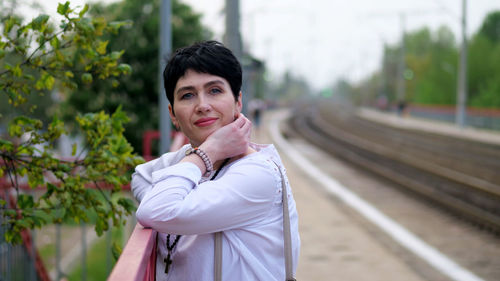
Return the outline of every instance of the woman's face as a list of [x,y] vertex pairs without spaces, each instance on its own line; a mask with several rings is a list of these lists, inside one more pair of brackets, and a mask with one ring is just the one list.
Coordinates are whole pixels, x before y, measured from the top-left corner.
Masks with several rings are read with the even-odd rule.
[[231,89],[227,80],[221,77],[205,73],[199,73],[189,69],[177,82],[174,92],[174,108],[169,104],[169,110],[172,121],[186,136],[194,147],[202,144],[208,136],[216,130],[234,121],[242,110],[241,91],[236,102]]

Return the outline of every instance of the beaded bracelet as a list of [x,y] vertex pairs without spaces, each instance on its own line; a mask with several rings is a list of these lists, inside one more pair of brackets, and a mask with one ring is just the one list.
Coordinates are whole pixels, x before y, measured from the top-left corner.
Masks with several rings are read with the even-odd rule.
[[186,151],[185,155],[187,156],[193,153],[194,153],[200,157],[204,163],[206,168],[206,173],[203,175],[205,176],[209,175],[213,170],[213,165],[210,159],[206,153],[202,150],[197,147],[193,147],[195,148],[190,148],[187,150]]

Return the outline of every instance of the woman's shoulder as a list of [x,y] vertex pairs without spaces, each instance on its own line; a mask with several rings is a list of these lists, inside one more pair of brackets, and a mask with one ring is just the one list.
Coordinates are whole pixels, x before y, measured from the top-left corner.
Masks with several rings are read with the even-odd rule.
[[243,165],[254,164],[263,166],[268,167],[275,163],[280,162],[278,153],[272,144],[266,145],[256,144],[252,143],[250,147],[252,148],[254,152],[247,155],[241,158],[233,164],[236,166],[239,165]]
[[268,176],[274,178],[278,183],[281,178],[280,174],[281,160],[278,153],[272,144],[268,145],[258,145],[252,143],[252,147],[256,152],[247,155],[231,164],[229,168],[241,171],[243,173],[251,176],[262,177]]
[[190,145],[188,144],[180,148],[179,150],[165,153],[161,156],[157,158],[136,166],[136,172],[144,172],[151,173],[158,170],[162,169],[177,163],[185,156],[185,152]]

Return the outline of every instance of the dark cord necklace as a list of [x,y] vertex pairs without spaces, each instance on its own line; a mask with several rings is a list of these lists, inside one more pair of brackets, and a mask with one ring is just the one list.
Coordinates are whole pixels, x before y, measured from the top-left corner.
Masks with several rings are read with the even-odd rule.
[[[170,266],[172,263],[172,254],[173,250],[177,244],[181,236],[182,235],[177,235],[173,243],[170,246],[170,234],[167,234],[166,240],[167,256],[164,260],[165,264],[165,274],[168,274]],[[227,164],[230,159],[231,158],[226,158],[219,168],[217,170],[213,176],[209,179],[211,180],[215,179],[223,167]]]

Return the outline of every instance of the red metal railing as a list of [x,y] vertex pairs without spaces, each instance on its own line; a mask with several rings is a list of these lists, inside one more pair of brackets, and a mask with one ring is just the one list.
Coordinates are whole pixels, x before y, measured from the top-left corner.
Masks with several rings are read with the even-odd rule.
[[119,281],[127,280],[134,281],[144,281],[155,280],[156,250],[156,231],[142,227],[140,224],[137,224],[126,245],[119,259],[107,280]]

